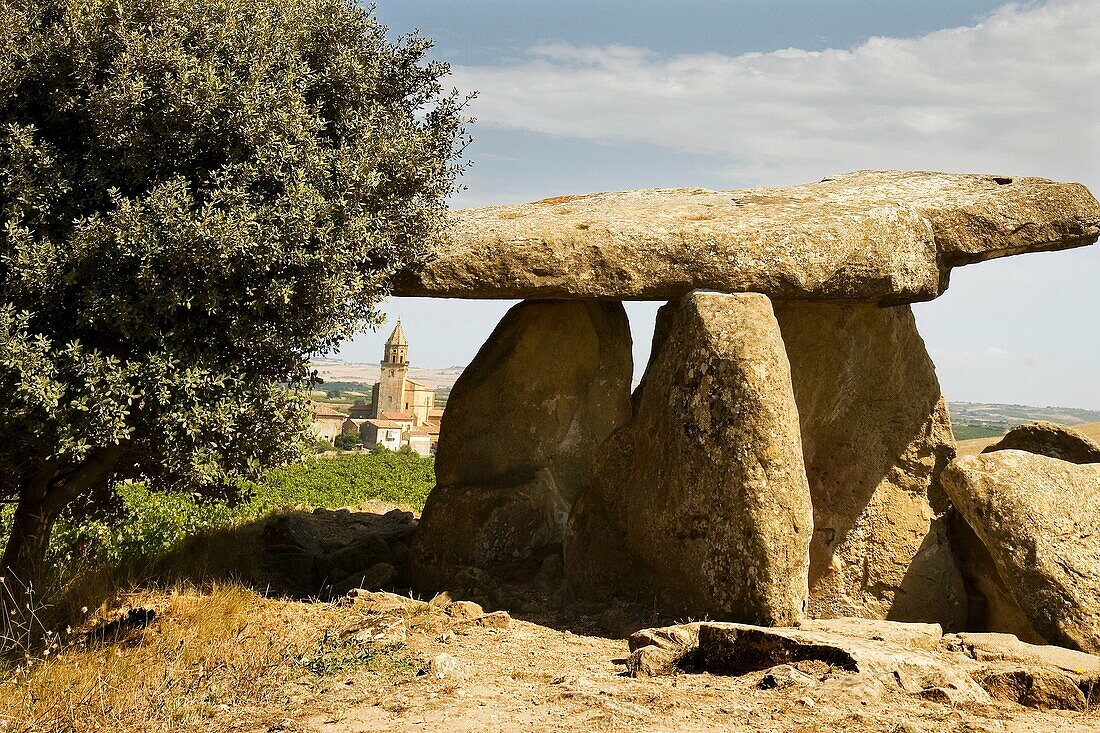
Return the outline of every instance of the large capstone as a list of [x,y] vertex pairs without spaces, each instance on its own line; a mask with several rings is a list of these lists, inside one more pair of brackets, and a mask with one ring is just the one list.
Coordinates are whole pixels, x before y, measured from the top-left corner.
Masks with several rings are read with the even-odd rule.
[[459,567],[477,567],[513,578],[529,576],[547,556],[560,553],[563,528],[571,505],[587,481],[594,454],[611,432],[628,420],[632,359],[629,325],[621,303],[589,301],[533,301],[517,304],[507,313],[451,391],[442,424],[435,464],[437,485],[428,497],[413,550],[413,572],[419,583],[441,582]]
[[1035,178],[892,171],[859,171],[800,186],[722,191],[702,189],[655,189],[558,197],[529,204],[497,206],[453,212],[448,240],[419,269],[405,273],[394,286],[397,295],[480,298],[596,298],[674,300],[695,289],[763,293],[773,298],[842,299],[894,304],[934,299],[945,290],[953,266],[1032,251],[1061,249],[1094,243],[1100,231],[1100,206],[1084,186]]
[[943,473],[943,484],[959,511],[987,549],[1003,583],[1039,635],[1053,643],[1094,653],[1100,650],[1100,464],[1078,464],[1015,450],[1000,450],[992,453],[957,458]]
[[954,454],[954,442],[936,374],[908,306],[889,308],[786,301],[775,306],[791,368],[814,514],[814,532],[810,553],[810,614],[815,617],[850,616],[939,623],[948,628],[960,628],[966,617],[966,595],[946,537],[944,515],[949,507],[938,484],[938,475]]
[[812,527],[810,499],[802,458],[797,414],[786,355],[769,300],[765,296],[692,293],[679,303],[665,306],[659,316],[654,352],[636,396],[633,420],[610,438],[593,469],[588,490],[576,503],[565,540],[566,573],[581,589],[604,595],[611,589],[633,593],[688,613],[769,625],[791,624],[803,615],[807,592],[808,548]]

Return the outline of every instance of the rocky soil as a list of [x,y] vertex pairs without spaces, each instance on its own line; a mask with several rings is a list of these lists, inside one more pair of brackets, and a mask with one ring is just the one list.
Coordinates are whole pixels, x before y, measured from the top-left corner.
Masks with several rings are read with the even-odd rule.
[[492,623],[479,622],[476,607],[393,603],[384,595],[368,594],[351,602],[377,605],[379,619],[404,622],[405,650],[425,672],[382,688],[371,687],[370,680],[352,676],[335,686],[318,707],[267,729],[343,733],[358,731],[662,731],[738,730],[769,731],[885,731],[903,733],[922,731],[1100,731],[1100,716],[1095,711],[1035,710],[1011,702],[953,703],[908,693],[858,674],[835,672],[835,682],[805,682],[822,671],[811,664],[792,676],[796,681],[768,679],[763,669],[735,676],[687,671],[668,676],[633,678],[627,675],[628,640],[591,635],[561,619],[550,615],[529,614],[530,621],[496,615]]

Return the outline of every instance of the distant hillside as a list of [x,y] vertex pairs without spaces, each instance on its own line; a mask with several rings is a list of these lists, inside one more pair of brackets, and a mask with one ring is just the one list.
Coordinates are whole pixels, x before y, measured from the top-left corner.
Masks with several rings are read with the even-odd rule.
[[[325,382],[319,388],[324,390],[329,383],[352,383],[369,386],[378,381],[380,374],[379,363],[364,363],[348,362],[335,359],[317,359],[311,365]],[[442,369],[429,369],[419,368],[414,365],[410,367],[409,378],[436,389],[452,386],[462,372],[462,367],[453,366]]]
[[[1035,407],[1019,405],[991,403],[949,402],[949,408],[956,440],[960,441],[1000,436],[1015,426],[1028,421],[1043,420],[1065,425],[1079,425],[1089,423],[1100,423],[1100,411],[1063,407]],[[318,386],[317,398],[323,398],[325,392],[335,389],[341,392],[341,401],[350,403],[363,395],[370,396],[370,386],[379,380],[379,365],[375,363],[361,363],[344,361],[337,359],[318,359],[311,364],[325,382]],[[455,365],[441,369],[410,368],[409,378],[436,389],[439,404],[445,404],[451,388],[463,371],[463,367]]]
[[[981,428],[1001,434],[1021,423],[1040,420],[1066,425],[1076,425],[1100,421],[1100,411],[1061,407],[1034,407],[1019,405],[988,403],[950,402],[948,405],[953,425],[959,428]],[[965,437],[983,437],[976,434],[972,434]],[[963,439],[959,434],[957,429],[956,434],[958,438]]]

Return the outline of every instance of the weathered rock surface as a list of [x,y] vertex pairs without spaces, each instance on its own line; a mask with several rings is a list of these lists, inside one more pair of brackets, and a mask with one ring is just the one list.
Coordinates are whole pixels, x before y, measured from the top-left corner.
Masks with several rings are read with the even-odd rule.
[[583,587],[604,594],[611,588],[627,588],[696,615],[706,614],[764,624],[789,625],[803,614],[806,599],[807,549],[812,528],[811,511],[789,369],[770,302],[765,296],[693,293],[678,304],[664,307],[653,356],[637,395],[634,419],[610,438],[592,472],[590,491],[575,504],[565,542],[566,575]]
[[481,298],[593,298],[675,300],[696,289],[763,293],[773,298],[856,299],[892,304],[928,300],[944,292],[953,266],[1024,252],[1060,249],[1093,243],[1100,232],[1100,207],[1084,186],[1030,178],[891,171],[859,171],[792,188],[715,191],[703,189],[655,189],[561,197],[523,205],[499,206],[454,212],[450,239],[422,269],[399,278],[394,290],[397,295]]
[[1050,457],[1077,464],[1100,463],[1100,444],[1072,428],[1043,421],[1038,421],[1020,425],[1009,431],[999,442],[985,448],[981,453],[988,453],[1004,450],[1018,450]]
[[737,674],[766,669],[777,665],[816,660],[840,670],[872,676],[881,680],[891,680],[907,692],[918,694],[931,689],[948,689],[953,691],[953,701],[988,702],[990,698],[968,674],[972,666],[959,655],[953,664],[934,653],[888,642],[828,632],[799,629],[768,628],[726,623],[705,623],[700,626],[697,662],[702,668],[715,673]]
[[966,629],[1009,634],[1031,644],[1049,644],[1048,640],[1035,630],[1026,614],[1001,579],[997,567],[985,546],[964,518],[957,512],[953,512],[949,521],[949,539],[967,590],[968,602]]
[[699,670],[722,674],[740,675],[766,670],[759,683],[760,689],[824,685],[846,690],[872,691],[878,685],[947,704],[1009,702],[1031,707],[1082,710],[1086,707],[1085,691],[1093,689],[1100,671],[1100,657],[1055,647],[1029,645],[1005,634],[941,634],[937,625],[848,618],[805,623],[795,628],[768,628],[743,624],[706,622],[638,631],[631,638],[632,655],[627,662],[628,674],[649,676]]
[[458,567],[473,566],[516,577],[536,574],[545,555],[559,552],[563,529],[571,504],[587,481],[592,458],[605,438],[630,417],[629,392],[632,375],[631,339],[626,315],[621,303],[544,301],[517,304],[508,312],[452,389],[443,419],[435,464],[437,484],[427,499],[413,550],[413,576],[422,584],[438,583]]
[[1038,645],[1025,642],[1008,633],[977,633],[965,632],[946,637],[948,644],[953,644],[956,639],[966,653],[979,662],[1002,662],[1015,663],[1033,667],[1043,667],[1056,669],[1069,675],[1081,686],[1089,686],[1100,684],[1100,656],[1052,645]]
[[1094,652],[1100,650],[1100,464],[1080,465],[1010,449],[992,453],[958,458],[943,472],[942,481],[956,507],[984,544],[1005,585],[1036,631],[1044,638],[1063,646]]
[[373,589],[398,583],[402,580],[410,539],[417,529],[417,521],[411,512],[381,507],[382,513],[350,508],[278,515],[266,520],[260,535],[259,563],[261,574],[257,581],[273,592],[302,597],[342,595],[352,588],[366,586]]
[[787,302],[774,304],[789,358],[814,515],[814,532],[810,552],[810,615],[814,617],[854,616],[938,623],[949,629],[961,628],[966,614],[966,595],[945,533],[944,518],[948,505],[938,485],[938,474],[954,455],[954,441],[935,371],[908,307],[878,308],[871,305]]

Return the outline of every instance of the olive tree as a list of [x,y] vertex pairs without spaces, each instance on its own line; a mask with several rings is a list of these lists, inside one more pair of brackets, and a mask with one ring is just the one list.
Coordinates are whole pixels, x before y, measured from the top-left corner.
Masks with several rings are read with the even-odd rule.
[[36,580],[56,517],[68,505],[101,512],[117,502],[113,486],[137,478],[158,489],[210,492],[299,455],[309,422],[304,388],[312,382],[308,359],[382,319],[377,309],[394,273],[421,260],[438,235],[460,165],[463,100],[440,86],[449,69],[427,57],[431,42],[414,34],[392,40],[370,11],[344,0],[0,0],[0,498],[17,504],[0,571],[28,583]]

